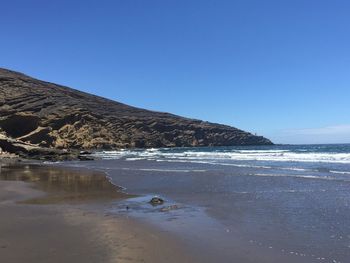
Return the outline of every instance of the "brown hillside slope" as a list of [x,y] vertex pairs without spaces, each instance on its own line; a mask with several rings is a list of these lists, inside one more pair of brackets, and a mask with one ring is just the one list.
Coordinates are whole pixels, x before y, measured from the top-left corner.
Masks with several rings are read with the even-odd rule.
[[69,88],[35,79],[20,73],[0,68],[0,134],[18,141],[47,148],[66,149],[110,149],[140,147],[173,147],[196,146],[264,145],[271,144],[270,140],[229,126],[211,123],[185,118],[167,113],[156,112],[132,107],[124,104]]

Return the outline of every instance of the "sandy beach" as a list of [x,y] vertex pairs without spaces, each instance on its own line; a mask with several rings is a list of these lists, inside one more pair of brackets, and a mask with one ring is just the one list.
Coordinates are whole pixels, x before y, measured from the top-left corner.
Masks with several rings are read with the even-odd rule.
[[[96,187],[92,189],[82,188],[84,184],[71,179],[70,183],[75,187],[67,187],[64,191],[44,182],[28,182],[28,176],[40,177],[55,173],[55,176],[67,177],[67,170],[58,168],[39,166],[17,165],[6,165],[1,167],[0,194],[0,262],[13,263],[27,262],[31,263],[46,262],[184,262],[192,262],[197,261],[187,252],[185,247],[162,233],[150,227],[136,222],[132,218],[106,215],[103,211],[104,205],[108,204],[108,197],[92,198],[88,195],[93,192],[92,196],[98,196]],[[78,176],[84,178],[94,176],[88,172],[81,172]],[[124,194],[118,193],[109,199],[123,198]],[[77,177],[77,170],[70,173]],[[15,173],[18,181],[12,181]],[[101,181],[106,178],[100,174]],[[49,180],[54,181],[52,175]]]
[[[115,184],[125,187],[127,192],[139,196],[135,198],[122,199],[109,205],[107,211],[114,216],[123,214],[149,224],[166,233],[168,237],[174,237],[190,249],[190,255],[200,255],[210,262],[249,262],[269,263],[273,262],[298,263],[322,262],[343,263],[349,260],[349,193],[349,166],[344,157],[347,153],[334,154],[334,149],[327,149],[317,153],[310,145],[309,152],[301,151],[286,146],[282,149],[272,147],[267,149],[218,149],[175,149],[110,152],[111,156],[126,155],[125,157],[99,160],[88,162],[76,162],[62,163],[61,166],[70,166],[75,169],[103,170]],[[152,195],[159,195],[165,199],[164,209],[171,207],[176,208],[169,211],[149,206],[147,202]],[[340,158],[341,163],[319,162],[320,160]],[[304,159],[309,158],[310,162],[297,161],[302,155]],[[263,161],[241,159],[262,157]],[[279,161],[279,158],[291,158],[291,161]],[[129,212],[124,211],[126,204],[130,207]],[[192,262],[204,262],[199,260]]]
[[[317,153],[310,145],[308,153],[284,145],[284,149],[247,149],[218,152],[216,148],[201,152],[197,149],[184,152],[174,149],[156,150],[111,152],[110,155],[129,154],[121,158],[110,159],[106,156],[99,160],[39,163],[18,162],[2,165],[0,172],[0,262],[148,262],[156,263],[171,262],[208,262],[270,263],[274,262],[295,263],[317,263],[321,262],[342,263],[348,262],[350,233],[349,223],[349,178],[350,168],[344,157],[349,158],[347,153],[334,154],[334,148]],[[164,200],[163,204],[154,206],[148,202],[156,195]],[[262,157],[264,161],[232,160],[251,157]],[[319,162],[327,158],[339,158],[339,163]],[[297,162],[301,155],[313,162]],[[278,158],[295,158],[281,163]],[[278,160],[266,161],[270,157]]]

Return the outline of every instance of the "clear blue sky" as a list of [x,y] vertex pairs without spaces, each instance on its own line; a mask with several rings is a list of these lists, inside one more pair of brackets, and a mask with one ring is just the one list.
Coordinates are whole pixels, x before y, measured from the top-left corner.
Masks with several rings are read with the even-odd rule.
[[350,142],[350,0],[288,0],[236,0],[147,0],[82,1],[13,0],[1,2],[0,66],[20,71],[41,79],[62,84],[136,106],[231,125],[266,136],[278,143],[315,143]]

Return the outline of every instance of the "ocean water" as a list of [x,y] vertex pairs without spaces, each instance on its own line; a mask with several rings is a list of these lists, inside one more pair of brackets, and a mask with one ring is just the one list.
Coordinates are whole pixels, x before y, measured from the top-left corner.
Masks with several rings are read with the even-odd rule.
[[[93,153],[99,160],[88,162],[73,162],[68,165],[105,171],[112,182],[124,188],[126,192],[139,195],[140,197],[112,204],[108,209],[110,213],[126,214],[153,224],[165,231],[177,236],[193,250],[207,258],[209,262],[323,262],[339,263],[350,262],[350,144],[342,145],[285,145],[250,147],[219,147],[106,151]],[[154,195],[162,196],[166,201],[164,208],[153,207],[146,202]],[[126,211],[125,206],[131,207]]]
[[343,175],[345,180],[350,173],[350,144],[335,144],[333,145],[290,145],[233,147],[214,147],[192,148],[172,148],[129,150],[95,152],[93,156],[106,160],[119,159],[129,161],[145,160],[161,162],[166,162],[208,164],[215,166],[230,166],[235,167],[258,168],[265,170],[290,171],[296,172],[297,177],[301,171],[305,176],[305,172],[326,175],[329,177],[339,178],[339,175]]

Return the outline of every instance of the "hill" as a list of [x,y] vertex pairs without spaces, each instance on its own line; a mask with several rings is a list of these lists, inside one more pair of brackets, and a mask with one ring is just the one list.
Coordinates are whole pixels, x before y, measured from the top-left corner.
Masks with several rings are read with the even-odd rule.
[[[114,101],[55,84],[35,79],[20,73],[0,68],[0,135],[17,142],[39,147],[53,149],[105,149],[163,147],[221,146],[246,145],[265,145],[272,144],[270,140],[241,130],[233,127],[186,118],[167,113],[151,111],[130,106]],[[9,148],[2,144],[1,148]]]

